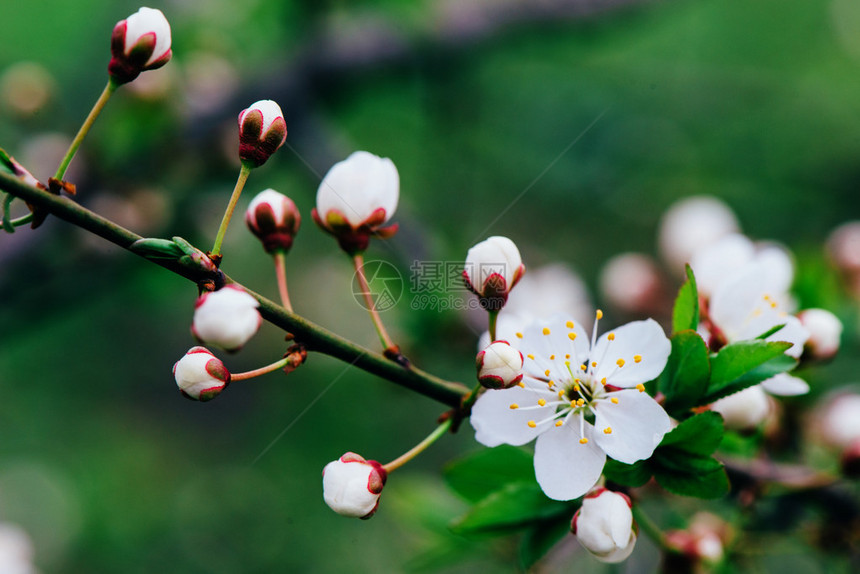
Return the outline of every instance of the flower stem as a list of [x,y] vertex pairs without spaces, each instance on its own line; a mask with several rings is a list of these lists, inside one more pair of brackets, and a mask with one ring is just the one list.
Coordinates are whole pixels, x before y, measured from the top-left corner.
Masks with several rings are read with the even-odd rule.
[[287,365],[290,361],[290,357],[284,357],[284,358],[269,365],[254,370],[236,374],[232,374],[230,380],[231,382],[241,380],[246,380],[281,369]]
[[353,259],[355,270],[366,306],[385,350],[397,348],[391,339],[382,323],[375,305],[363,268],[364,261],[362,254],[356,254]]
[[219,255],[225,234],[234,210],[251,170],[251,165],[243,161],[237,181],[228,204],[217,233],[216,238],[210,256],[215,256]]
[[111,96],[118,86],[112,79],[110,79],[82,125],[61,162],[54,176],[55,179],[62,180],[68,167],[75,155],[83,140]]
[[642,509],[640,505],[634,504],[632,507],[632,512],[635,519],[641,530],[658,545],[661,549],[665,550],[669,548],[663,532],[656,524]]
[[293,311],[288,293],[285,266],[285,254],[283,250],[279,250],[274,253],[274,258],[279,294],[282,304],[288,311]]
[[417,445],[399,457],[384,465],[383,468],[389,473],[404,465],[426,449],[448,431],[454,419],[449,418],[442,423],[429,435]]
[[499,312],[498,310],[488,310],[489,322],[489,327],[490,343],[494,342],[496,339],[496,334],[497,320]]

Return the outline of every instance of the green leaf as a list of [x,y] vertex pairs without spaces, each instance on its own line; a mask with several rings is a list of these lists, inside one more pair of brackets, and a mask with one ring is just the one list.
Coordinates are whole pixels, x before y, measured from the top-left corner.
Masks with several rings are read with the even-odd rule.
[[[676,466],[665,464],[655,471],[655,477],[658,483],[670,492],[681,495],[712,499],[721,497],[727,494],[729,490],[729,482],[722,463],[712,458],[686,455],[687,463],[681,463],[677,465],[696,470],[687,473],[681,468],[671,469],[670,466]],[[674,462],[680,462],[676,458]]]
[[507,445],[504,445],[490,449],[483,449],[460,459],[453,461],[446,466],[444,473],[446,482],[456,492],[470,502],[477,502],[492,492],[501,489],[510,483],[519,482],[527,482],[535,484],[533,460],[533,456],[519,448]]
[[643,485],[650,480],[652,473],[646,461],[641,460],[631,464],[622,463],[613,459],[607,458],[603,473],[608,480],[625,486],[634,487],[638,487]]
[[665,435],[658,450],[665,452],[671,447],[671,449],[694,455],[709,455],[717,449],[721,442],[724,432],[723,420],[720,414],[712,411],[708,411],[694,416],[684,421],[669,433]]
[[522,528],[532,523],[565,514],[571,514],[571,504],[549,499],[535,482],[527,483],[509,483],[503,488],[492,493],[475,504],[470,511],[455,521],[451,526],[451,530],[458,534],[505,533]]
[[570,515],[562,515],[536,524],[524,533],[519,550],[520,563],[523,570],[528,570],[550,550],[553,546],[570,533],[570,525],[574,513],[572,510]]
[[158,259],[179,259],[184,253],[180,246],[173,241],[159,238],[144,238],[134,242],[130,247],[131,251],[144,257]]
[[699,307],[697,287],[694,275],[692,269],[688,264],[686,268],[687,279],[681,287],[675,301],[673,311],[673,334],[686,330],[694,330],[698,327],[699,319]]
[[779,324],[772,327],[763,333],[757,336],[756,339],[764,340],[773,335],[787,325],[783,323],[784,324]]
[[[711,378],[706,395],[699,404],[709,404],[719,399],[760,383],[769,378],[792,369],[797,363],[796,359],[783,354],[792,344],[787,342],[767,342],[759,340],[751,340],[732,344],[725,347],[711,359]],[[723,355],[727,350],[731,350],[731,354]]]
[[666,398],[664,404],[664,408],[669,414],[678,418],[691,408],[700,404],[699,399],[707,392],[710,375],[710,366],[708,349],[703,339],[693,330],[684,330],[676,333],[671,339],[672,350],[664,370],[659,380],[659,388]]

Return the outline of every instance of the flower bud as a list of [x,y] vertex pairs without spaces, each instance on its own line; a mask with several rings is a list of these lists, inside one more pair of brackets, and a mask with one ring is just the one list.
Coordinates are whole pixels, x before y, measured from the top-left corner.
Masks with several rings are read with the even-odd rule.
[[478,353],[476,359],[476,365],[478,373],[478,379],[481,385],[490,389],[507,389],[519,383],[522,379],[523,357],[521,353],[504,340],[497,340]]
[[230,381],[231,375],[222,362],[218,359],[205,347],[198,346],[190,349],[173,367],[173,373],[178,387],[182,394],[191,400],[207,401],[217,397]]
[[111,42],[112,57],[109,63],[108,70],[114,84],[124,84],[133,80],[143,71],[159,68],[168,62],[172,56],[171,45],[171,32],[169,24],[160,10],[142,7],[136,13],[117,23],[113,31]]
[[843,326],[840,320],[831,312],[823,309],[813,308],[800,312],[797,316],[804,328],[808,331],[810,335],[805,344],[805,350],[811,358],[818,360],[824,360],[832,358],[840,348],[840,342]]
[[666,307],[666,291],[662,277],[656,262],[649,256],[637,253],[624,253],[612,257],[604,266],[600,275],[600,289],[606,301],[614,308],[626,314],[647,316]]
[[312,212],[313,219],[323,230],[337,238],[340,247],[350,255],[360,254],[367,249],[371,234],[386,238],[392,236],[397,230],[397,224],[382,227],[391,217],[396,209],[399,198],[399,174],[392,161],[365,151],[356,151],[346,159],[332,166],[319,186],[316,198],[316,207]]
[[498,311],[505,305],[509,292],[524,274],[525,270],[521,260],[520,254],[515,244],[507,237],[493,236],[469,249],[467,256],[463,275],[466,287],[480,298],[482,307],[491,311]]
[[254,167],[258,167],[264,164],[274,152],[282,146],[287,136],[287,126],[280,107],[273,100],[262,100],[255,103],[240,113],[238,118],[239,130],[239,156],[243,163],[247,163]]
[[258,330],[262,320],[257,308],[259,302],[242,289],[233,285],[228,285],[217,291],[204,293],[197,300],[193,319],[192,332],[196,338],[208,345],[213,345],[231,352],[239,350]]
[[585,549],[602,562],[615,563],[623,561],[631,554],[636,542],[636,534],[633,528],[632,503],[626,495],[614,492],[600,487],[585,496],[580,509],[574,515],[571,525],[571,530]]
[[846,450],[854,444],[860,442],[860,395],[853,392],[840,392],[827,400],[815,417],[816,426],[824,443],[837,449]]
[[380,495],[387,478],[387,472],[378,461],[369,461],[354,453],[348,452],[338,459],[326,465],[323,471],[323,480],[324,500],[330,508],[341,515],[366,519],[370,518],[376,511]]
[[258,194],[250,203],[245,216],[246,223],[251,232],[260,239],[267,253],[273,253],[277,251],[287,252],[291,248],[294,237],[298,231],[301,219],[300,214],[293,201],[286,196],[271,189],[267,189]]
[[690,262],[694,253],[728,234],[739,232],[739,226],[736,216],[726,204],[717,198],[709,196],[696,196],[681,200],[673,204],[661,219],[659,233],[659,247],[661,255],[673,273],[683,276],[685,264]]
[[771,412],[771,401],[760,384],[743,390],[718,400],[712,404],[711,409],[722,414],[726,428],[738,430],[745,430],[754,428],[764,421]]

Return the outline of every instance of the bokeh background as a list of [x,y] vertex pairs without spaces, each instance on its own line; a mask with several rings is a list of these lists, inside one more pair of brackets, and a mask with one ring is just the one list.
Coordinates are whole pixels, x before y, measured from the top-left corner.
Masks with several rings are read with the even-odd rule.
[[[634,0],[288,1],[154,1],[172,23],[174,60],[117,92],[84,144],[68,177],[78,184],[80,202],[146,236],[182,236],[205,249],[210,245],[238,171],[236,115],[257,99],[276,99],[287,117],[289,143],[251,177],[239,209],[268,186],[293,197],[305,220],[287,266],[296,311],[373,349],[378,344],[366,313],[352,298],[350,263],[309,218],[320,176],[357,148],[392,158],[401,175],[400,234],[372,247],[366,258],[390,261],[408,278],[413,261],[462,261],[469,246],[493,234],[514,238],[529,268],[560,261],[581,274],[599,305],[598,276],[608,257],[632,249],[656,256],[659,217],[674,200],[699,193],[720,197],[734,209],[748,235],[785,242],[798,257],[802,306],[828,305],[848,322],[843,356],[812,375],[815,396],[858,379],[853,304],[843,296],[823,254],[823,242],[836,225],[860,215],[860,5],[855,0],[643,1]],[[33,540],[36,563],[43,572],[188,572],[517,571],[515,546],[506,541],[458,539],[445,526],[466,509],[440,478],[445,461],[479,448],[467,426],[391,477],[378,515],[365,523],[336,516],[322,502],[320,472],[327,462],[350,450],[380,461],[392,460],[427,434],[444,406],[316,354],[291,376],[272,375],[231,386],[218,400],[203,405],[182,399],[176,390],[170,368],[194,342],[188,331],[196,289],[185,281],[55,219],[39,228],[0,237],[0,520],[20,525]],[[105,83],[111,27],[140,6],[125,0],[34,0],[4,5],[0,38],[0,144],[41,178],[47,178]],[[383,316],[412,361],[441,376],[471,383],[478,326],[457,310],[414,309],[408,283],[402,300]],[[846,566],[844,554],[822,552],[804,529],[763,535],[741,563],[758,571],[827,572]],[[271,298],[277,295],[271,262],[237,218],[226,236],[224,270]],[[225,361],[234,372],[269,363],[283,353],[283,334],[266,325],[250,345]],[[547,570],[604,569],[568,541],[546,566]],[[652,570],[657,554],[644,543],[637,569]],[[678,518],[706,504],[674,498]]]

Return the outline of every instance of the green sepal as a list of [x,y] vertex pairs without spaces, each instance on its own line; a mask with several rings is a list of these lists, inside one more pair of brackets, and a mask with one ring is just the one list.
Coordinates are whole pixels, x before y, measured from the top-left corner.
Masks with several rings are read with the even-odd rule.
[[160,259],[177,260],[184,255],[184,251],[175,241],[158,238],[144,238],[134,242],[129,248],[132,252],[142,256],[148,259]]
[[674,304],[672,322],[674,334],[685,330],[696,330],[699,322],[699,304],[697,286],[695,278],[691,267],[687,263],[686,268],[687,279],[682,285],[679,291]]

